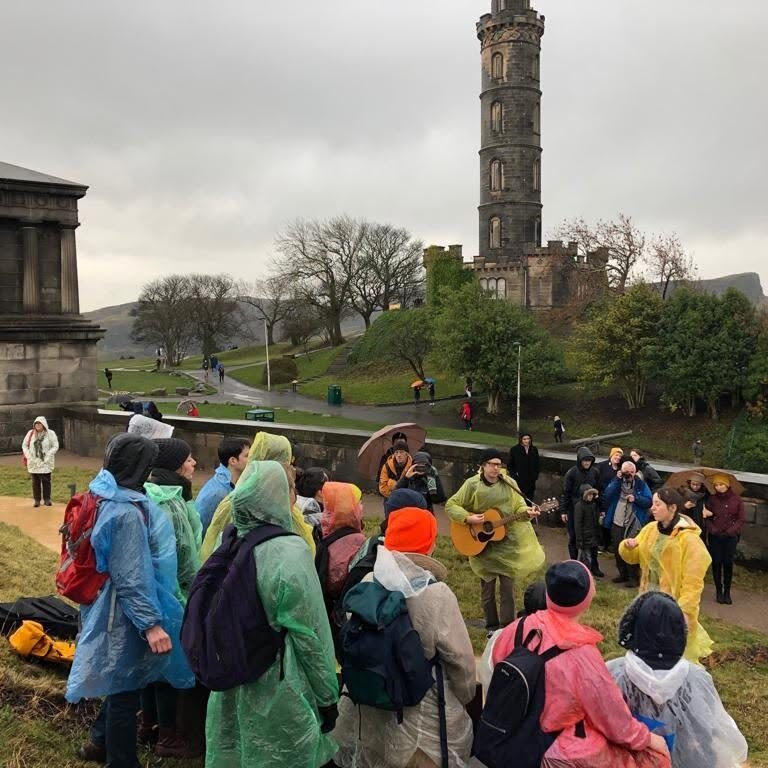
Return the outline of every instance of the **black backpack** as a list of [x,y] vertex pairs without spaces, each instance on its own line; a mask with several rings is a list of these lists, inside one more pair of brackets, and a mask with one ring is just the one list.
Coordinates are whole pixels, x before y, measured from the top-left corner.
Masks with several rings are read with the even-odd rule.
[[181,630],[181,643],[192,670],[199,681],[212,690],[221,691],[257,681],[281,654],[281,680],[283,675],[282,664],[285,631],[277,632],[269,623],[258,590],[258,574],[252,551],[255,547],[271,539],[294,534],[276,525],[261,525],[239,539],[234,525],[228,525],[223,532],[221,545],[202,566],[191,587]]
[[539,768],[544,755],[559,734],[542,732],[540,721],[545,701],[545,664],[565,651],[556,647],[540,654],[529,648],[535,639],[542,640],[541,630],[531,630],[523,640],[525,618],[517,624],[513,651],[495,666],[473,746],[473,754],[489,768]]

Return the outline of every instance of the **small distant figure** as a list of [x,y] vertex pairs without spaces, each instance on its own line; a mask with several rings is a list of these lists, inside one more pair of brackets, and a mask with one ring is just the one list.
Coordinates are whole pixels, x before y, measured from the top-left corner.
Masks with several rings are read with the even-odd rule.
[[430,381],[428,387],[430,401],[430,405],[435,405],[435,381]]
[[693,465],[701,465],[704,452],[704,448],[701,439],[697,438],[692,442]]
[[420,400],[420,393],[421,387],[419,386],[414,386],[413,388],[414,398],[414,402],[419,404]]
[[295,379],[291,381],[291,391],[294,393],[298,392],[297,391],[298,384],[298,380]]
[[465,393],[467,398],[471,398],[473,393],[472,378],[467,375],[465,385]]
[[190,402],[188,406],[186,415],[190,417],[199,417],[199,410],[194,402]]
[[225,374],[225,370],[223,364],[219,363],[218,365],[219,383],[222,384],[224,383]]
[[104,371],[108,386],[109,390],[112,390],[112,384],[113,374],[111,370],[107,367],[105,367]]
[[565,431],[564,425],[560,417],[556,415],[553,420],[554,434],[555,441],[558,443],[563,443],[563,435]]
[[161,358],[159,357],[157,357],[156,362],[156,370],[159,370],[161,366]]
[[216,371],[217,369],[218,371],[219,363],[217,356],[213,355],[210,358],[210,362],[211,370]]
[[208,358],[204,358],[202,365],[202,367],[204,374],[204,379],[205,383],[208,383],[209,369],[209,362]]
[[472,431],[472,412],[470,403],[466,400],[460,407],[459,416],[464,425],[464,428],[469,431]]

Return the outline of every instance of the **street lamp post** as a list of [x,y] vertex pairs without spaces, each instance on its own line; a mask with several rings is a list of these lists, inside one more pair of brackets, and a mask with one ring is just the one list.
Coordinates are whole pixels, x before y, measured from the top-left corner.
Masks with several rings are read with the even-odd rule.
[[516,426],[518,437],[520,433],[520,408],[521,386],[521,355],[522,345],[520,342],[516,342],[518,349],[518,359],[517,382],[517,396],[516,419]]
[[266,361],[267,383],[268,391],[271,391],[271,376],[269,354],[268,331],[267,322],[265,318],[264,323],[265,341]]

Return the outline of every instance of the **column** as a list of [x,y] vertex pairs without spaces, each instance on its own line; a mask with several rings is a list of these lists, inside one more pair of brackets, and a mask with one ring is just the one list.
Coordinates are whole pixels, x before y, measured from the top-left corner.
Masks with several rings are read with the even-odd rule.
[[60,236],[61,262],[61,314],[79,314],[79,293],[75,233],[74,226],[62,226]]
[[28,313],[40,313],[40,272],[38,240],[39,233],[37,226],[22,226],[24,263],[23,268],[23,312]]

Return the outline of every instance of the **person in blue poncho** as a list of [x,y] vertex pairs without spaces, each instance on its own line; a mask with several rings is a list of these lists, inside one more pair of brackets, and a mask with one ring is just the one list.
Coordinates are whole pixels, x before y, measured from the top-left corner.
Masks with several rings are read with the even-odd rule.
[[139,691],[153,681],[164,681],[178,688],[191,688],[195,681],[178,639],[184,610],[174,593],[176,586],[176,560],[175,539],[170,520],[147,499],[142,488],[159,450],[153,442],[140,436],[124,433],[113,437],[107,445],[103,468],[90,484],[90,491],[102,499],[91,536],[98,571],[110,575],[95,602],[81,608],[81,630],[66,690],[67,701],[75,703],[84,698],[105,698],[98,717],[91,730],[91,742],[79,750],[80,759],[106,762],[113,768],[137,768],[137,711],[139,707]]
[[218,458],[220,463],[214,474],[199,491],[195,504],[200,516],[203,536],[206,532],[215,511],[221,501],[231,492],[248,463],[248,458],[251,442],[244,438],[224,438],[218,449]]

